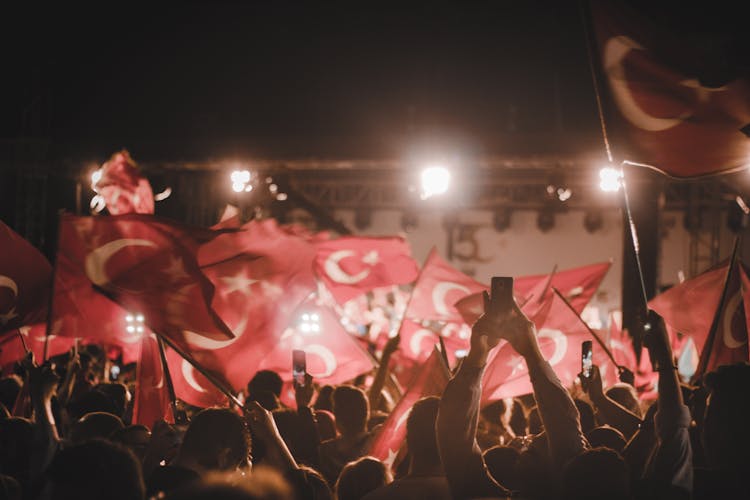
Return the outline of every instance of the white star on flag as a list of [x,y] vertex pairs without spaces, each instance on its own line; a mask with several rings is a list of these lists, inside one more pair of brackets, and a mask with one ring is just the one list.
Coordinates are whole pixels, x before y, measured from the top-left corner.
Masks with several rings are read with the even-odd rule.
[[237,291],[241,291],[246,296],[251,295],[250,286],[260,280],[249,278],[245,270],[241,273],[234,276],[221,277],[221,280],[228,285],[220,291],[223,296],[229,295]]
[[511,366],[512,371],[509,377],[513,376],[517,373],[523,370],[523,358],[519,356],[514,356],[508,361],[507,366]]
[[379,258],[378,252],[374,250],[372,250],[366,254],[362,260],[362,262],[363,262],[370,265],[374,265],[378,262]]
[[386,468],[392,469],[396,458],[397,458],[398,454],[398,452],[391,449],[389,449],[388,452],[388,457],[382,462],[388,467]]

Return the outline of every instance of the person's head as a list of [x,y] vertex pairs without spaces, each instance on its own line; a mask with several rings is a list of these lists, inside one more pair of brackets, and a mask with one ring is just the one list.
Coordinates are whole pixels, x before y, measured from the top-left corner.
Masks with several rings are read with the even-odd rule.
[[125,427],[114,432],[109,439],[114,442],[119,443],[129,448],[136,456],[141,461],[144,457],[151,438],[151,433],[145,425],[136,424]]
[[274,394],[278,398],[280,397],[283,385],[283,382],[279,374],[271,370],[260,370],[254,374],[247,386],[249,400],[257,400],[254,398],[264,391],[268,391]]
[[107,395],[115,406],[115,410],[114,414],[120,417],[123,417],[131,398],[130,392],[128,390],[126,385],[122,383],[102,383],[95,386],[94,390],[101,392]]
[[182,444],[178,453],[178,463],[187,467],[205,470],[214,470],[227,471],[248,465],[250,449],[250,436],[246,423],[238,414],[227,408],[208,408],[201,411],[194,416],[185,433]]
[[104,498],[115,500],[140,500],[144,498],[145,489],[140,465],[131,451],[120,445],[102,439],[96,439],[68,447],[58,453],[48,470],[48,476],[51,482],[51,500],[61,500],[75,498],[79,500],[98,500]]
[[299,499],[320,500],[331,500],[333,497],[333,493],[327,482],[319,472],[309,466],[299,465],[298,470],[296,474],[291,475],[290,480],[291,485],[295,493],[295,498]]
[[630,499],[630,480],[628,466],[622,457],[612,449],[601,447],[588,449],[572,459],[565,467],[563,475],[563,498],[573,500],[599,499],[604,498],[621,500]]
[[606,391],[607,396],[633,413],[641,418],[642,415],[641,408],[635,388],[629,384],[620,382],[615,384]]
[[593,408],[590,403],[581,399],[575,398],[574,402],[579,412],[580,417],[581,429],[584,434],[592,429],[596,426],[596,421],[594,412]]
[[518,398],[513,398],[511,413],[509,421],[509,425],[515,436],[522,436],[527,434],[528,423],[526,415],[526,409],[523,404]]
[[14,406],[17,398],[23,384],[21,378],[17,375],[9,375],[11,376],[4,377],[0,379],[0,402],[7,408],[11,410]]
[[323,410],[315,410],[316,423],[321,442],[326,440],[335,438],[337,434],[335,418],[331,411]]
[[318,393],[314,406],[315,410],[322,410],[333,411],[333,395],[334,387],[330,385],[324,385]]
[[119,411],[117,405],[108,394],[99,390],[94,389],[86,391],[68,405],[68,410],[72,419],[77,420],[87,414],[91,413],[102,412],[117,415]]
[[243,474],[237,471],[231,472],[213,472],[205,474],[200,480],[175,490],[166,497],[170,500],[295,500],[293,488],[280,472],[270,467],[261,465],[254,468],[251,473]]
[[503,420],[507,409],[504,400],[497,400],[485,405],[480,411],[480,415],[479,426],[482,431],[499,437],[502,433],[503,427]]
[[601,447],[607,447],[621,453],[626,444],[626,440],[623,434],[618,430],[613,427],[606,425],[602,426],[596,427],[585,433],[585,436],[592,448]]
[[367,422],[367,426],[366,427],[368,431],[372,431],[376,427],[386,421],[389,415],[388,413],[381,411],[371,411],[370,416]]
[[10,417],[12,418],[0,421],[0,472],[11,476],[23,485],[29,479],[33,429],[33,426],[30,420],[19,417]]
[[85,415],[73,424],[70,434],[70,441],[77,444],[88,440],[98,438],[107,439],[115,432],[124,428],[124,425],[121,419],[115,415],[103,412],[93,412]]
[[280,435],[288,447],[293,456],[299,460],[300,457],[299,452],[305,441],[306,436],[302,435],[303,427],[297,412],[293,409],[289,408],[279,408],[271,412]]
[[342,435],[353,435],[366,431],[366,424],[369,417],[369,405],[368,400],[363,390],[354,386],[345,385],[335,388],[333,395],[333,411],[338,429]]
[[511,490],[518,490],[520,486],[516,472],[517,465],[521,454],[518,450],[509,446],[498,445],[491,448],[484,452],[483,457],[488,470],[492,477],[501,485]]
[[747,395],[747,389],[750,385],[750,364],[739,363],[737,364],[721,366],[716,370],[707,374],[705,378],[705,385],[709,392],[707,398],[702,438],[707,461],[710,466],[730,470],[739,471],[745,468],[740,465],[746,462],[747,451],[750,447],[750,399]]
[[414,404],[406,422],[406,439],[409,452],[411,456],[412,464],[439,465],[441,462],[438,450],[436,437],[435,424],[437,417],[440,400],[438,397],[432,396],[420,399]]
[[390,472],[386,466],[382,462],[375,458],[367,456],[347,464],[341,472],[335,486],[335,493],[337,500],[358,500],[364,497],[366,494],[390,483],[392,479]]

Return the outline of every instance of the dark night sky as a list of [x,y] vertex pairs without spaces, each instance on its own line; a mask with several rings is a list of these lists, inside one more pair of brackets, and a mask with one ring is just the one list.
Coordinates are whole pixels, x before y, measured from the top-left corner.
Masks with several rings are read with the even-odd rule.
[[503,153],[498,137],[512,131],[522,135],[549,134],[561,127],[568,132],[597,138],[597,121],[578,1],[524,1],[439,3],[311,2],[300,5],[287,2],[192,2],[139,8],[122,2],[115,13],[108,4],[74,10],[67,6],[43,11],[30,6],[12,16],[4,47],[8,48],[0,138],[33,135],[52,137],[56,155],[105,157],[118,147],[129,147],[136,158],[186,159],[235,154],[280,158],[329,157],[394,157],[421,143],[439,144],[480,154]]

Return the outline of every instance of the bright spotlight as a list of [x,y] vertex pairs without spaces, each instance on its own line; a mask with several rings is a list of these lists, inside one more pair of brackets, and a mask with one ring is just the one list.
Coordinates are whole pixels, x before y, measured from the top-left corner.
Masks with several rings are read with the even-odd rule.
[[243,192],[248,192],[252,190],[252,184],[250,183],[252,175],[249,170],[236,170],[231,173],[230,177],[232,184],[232,188],[234,192],[239,193]]
[[316,313],[302,313],[298,321],[298,329],[302,334],[307,335],[315,335],[321,332],[320,322],[320,316]]
[[604,167],[599,171],[600,183],[600,189],[605,192],[615,192],[620,189],[622,182],[622,172],[612,167]]
[[96,193],[97,191],[97,185],[99,181],[100,181],[102,176],[102,172],[101,169],[96,169],[98,170],[93,171],[91,175],[91,187]]
[[424,169],[421,174],[421,198],[424,200],[436,195],[444,194],[448,189],[450,184],[451,176],[450,172],[446,168],[439,166],[433,166]]

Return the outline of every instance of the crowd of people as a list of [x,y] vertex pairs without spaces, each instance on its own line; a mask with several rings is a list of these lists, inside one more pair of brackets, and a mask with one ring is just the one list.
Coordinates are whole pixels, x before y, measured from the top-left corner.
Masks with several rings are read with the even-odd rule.
[[[174,425],[158,420],[151,428],[132,424],[132,386],[99,379],[103,351],[81,349],[39,364],[30,356],[16,365],[16,374],[0,380],[0,499],[294,499],[339,500],[505,498],[511,497],[535,499],[750,498],[750,485],[744,478],[745,453],[750,447],[749,404],[750,364],[726,365],[706,375],[696,386],[680,381],[662,318],[650,312],[645,342],[658,377],[658,400],[649,404],[639,400],[633,385],[623,382],[605,388],[596,365],[589,376],[581,375],[579,389],[565,388],[539,349],[535,327],[517,307],[510,313],[500,311],[485,293],[485,313],[472,327],[470,351],[457,365],[442,395],[418,399],[407,416],[405,453],[391,463],[368,455],[373,438],[381,431],[394,402],[381,396],[383,383],[330,386],[318,386],[310,375],[294,385],[295,405],[281,403],[282,379],[272,371],[256,372],[243,395],[244,407],[189,408]],[[526,362],[534,397],[481,402],[481,381],[489,353],[504,338]],[[387,348],[376,381],[382,381],[391,351],[398,348],[398,337]]]

